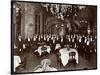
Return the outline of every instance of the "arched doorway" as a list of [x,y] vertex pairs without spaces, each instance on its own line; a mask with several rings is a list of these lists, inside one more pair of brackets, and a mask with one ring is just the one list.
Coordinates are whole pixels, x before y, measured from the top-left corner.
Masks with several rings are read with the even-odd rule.
[[65,20],[61,20],[53,17],[49,17],[46,21],[46,33],[53,34],[64,35],[70,33],[72,30],[71,24],[69,20],[66,18]]

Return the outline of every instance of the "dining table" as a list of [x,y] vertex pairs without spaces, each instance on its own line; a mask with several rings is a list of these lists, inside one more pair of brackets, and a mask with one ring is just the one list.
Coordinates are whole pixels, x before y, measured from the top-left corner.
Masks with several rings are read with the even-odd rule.
[[16,71],[16,67],[18,67],[20,65],[21,61],[21,60],[20,56],[15,55],[14,58],[14,73]]
[[39,53],[39,57],[40,55],[41,57],[42,53],[46,52],[50,54],[51,50],[51,47],[47,45],[43,45],[45,46],[40,46],[34,51]]
[[70,48],[63,48],[59,50],[61,62],[63,65],[64,66],[66,66],[67,65],[69,60],[72,59],[69,55],[71,52],[75,52],[75,58],[77,65],[79,62],[79,58],[78,53],[76,49],[72,48],[68,49]]

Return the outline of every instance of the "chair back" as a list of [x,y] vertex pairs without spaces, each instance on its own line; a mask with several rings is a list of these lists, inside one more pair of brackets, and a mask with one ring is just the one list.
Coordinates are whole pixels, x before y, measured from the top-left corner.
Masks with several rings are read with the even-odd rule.
[[69,57],[71,60],[75,59],[76,52],[75,54],[75,52],[71,52],[69,53]]
[[47,50],[47,47],[42,47],[41,50]]

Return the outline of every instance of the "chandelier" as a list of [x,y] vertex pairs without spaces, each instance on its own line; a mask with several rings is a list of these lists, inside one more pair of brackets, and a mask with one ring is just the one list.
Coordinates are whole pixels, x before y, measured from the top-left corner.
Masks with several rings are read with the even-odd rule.
[[70,14],[73,14],[73,16],[78,16],[78,11],[83,9],[87,6],[75,5],[70,5],[56,4],[42,4],[42,6],[46,8],[47,12],[49,12],[53,15],[57,17],[59,19],[64,20],[65,15],[66,16],[70,16]]

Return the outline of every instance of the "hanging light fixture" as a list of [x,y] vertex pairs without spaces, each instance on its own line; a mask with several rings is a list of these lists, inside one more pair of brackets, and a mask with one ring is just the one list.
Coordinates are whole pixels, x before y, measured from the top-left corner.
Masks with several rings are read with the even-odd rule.
[[[69,17],[71,15],[69,14],[74,14],[74,16],[75,16],[79,15],[77,13],[77,11],[78,13],[77,8],[80,10],[84,9],[86,6],[74,5],[68,5],[54,4],[44,4],[42,3],[41,5],[46,8],[47,12],[51,11],[50,12],[51,14],[55,16],[59,19],[64,20],[65,15],[66,16]],[[73,12],[73,10],[74,10],[74,11]]]

